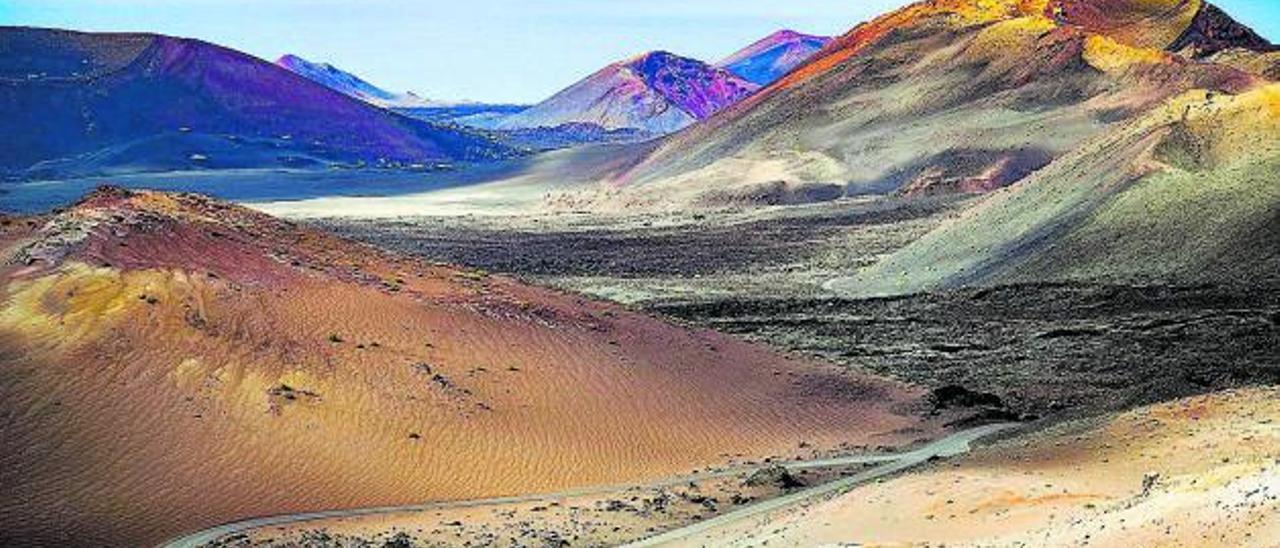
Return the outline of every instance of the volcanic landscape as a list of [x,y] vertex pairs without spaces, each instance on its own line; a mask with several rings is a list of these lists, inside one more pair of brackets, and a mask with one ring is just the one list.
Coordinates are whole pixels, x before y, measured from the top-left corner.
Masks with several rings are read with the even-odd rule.
[[444,101],[382,88],[345,68],[287,53],[273,62],[194,38],[0,26],[0,232],[0,545],[9,546],[1210,546],[1277,546],[1280,530],[1280,48],[1222,8],[1200,0],[924,0],[859,23],[837,37],[781,29],[715,61],[658,50],[610,60],[536,105]]

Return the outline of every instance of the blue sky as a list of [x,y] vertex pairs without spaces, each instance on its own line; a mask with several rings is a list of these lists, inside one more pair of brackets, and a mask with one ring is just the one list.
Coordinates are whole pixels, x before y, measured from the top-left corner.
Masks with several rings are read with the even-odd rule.
[[[432,98],[519,102],[535,102],[612,61],[657,48],[714,61],[781,27],[819,34],[840,34],[862,21],[906,3],[902,0],[257,0],[0,0],[0,24],[42,26],[98,31],[149,31],[204,39],[270,59],[289,52],[317,61],[329,61],[393,91],[411,90]],[[1274,41],[1280,38],[1280,0],[1217,0],[1217,4]]]

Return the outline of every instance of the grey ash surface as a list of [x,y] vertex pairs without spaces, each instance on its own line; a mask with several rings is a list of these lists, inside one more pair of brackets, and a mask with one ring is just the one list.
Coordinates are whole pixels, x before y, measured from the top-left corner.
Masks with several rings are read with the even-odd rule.
[[650,310],[763,342],[932,387],[955,385],[998,395],[1015,410],[1040,415],[1075,410],[1088,412],[1118,409],[1236,386],[1280,383],[1280,299],[1274,287],[1257,289],[1026,285],[870,300],[811,299],[807,300],[756,299],[706,303],[672,303],[651,305]]
[[1250,287],[1201,286],[1194,287],[1037,284],[967,290],[893,298],[850,300],[829,297],[820,285],[832,277],[846,274],[914,240],[964,208],[963,199],[924,201],[883,200],[688,216],[547,216],[516,219],[438,218],[391,221],[324,221],[317,223],[340,234],[439,261],[459,263],[613,300],[681,322],[713,328],[781,348],[935,388],[953,385],[999,396],[1014,412],[1041,416],[1091,414],[1240,385],[1280,383],[1280,290],[1272,283]]

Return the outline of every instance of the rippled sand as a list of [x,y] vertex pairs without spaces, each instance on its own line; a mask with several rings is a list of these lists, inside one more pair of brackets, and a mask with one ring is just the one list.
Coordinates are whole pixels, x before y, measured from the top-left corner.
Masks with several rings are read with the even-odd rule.
[[629,482],[705,467],[735,455],[761,456],[782,453],[804,441],[820,447],[847,442],[899,443],[929,435],[905,409],[919,394],[899,385],[784,356],[716,334],[679,328],[642,315],[481,273],[409,261],[236,208],[192,197],[103,192],[56,218],[6,224],[0,286],[0,436],[7,447],[0,455],[0,542],[141,545],[227,521],[262,515],[549,491],[575,486]]

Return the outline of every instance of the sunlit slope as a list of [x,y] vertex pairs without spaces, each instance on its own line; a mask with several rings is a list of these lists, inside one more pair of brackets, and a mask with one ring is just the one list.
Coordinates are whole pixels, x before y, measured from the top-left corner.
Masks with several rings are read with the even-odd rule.
[[[1159,8],[1148,2],[1097,1],[1092,11],[1074,6],[1070,16],[1056,15],[1054,6],[1035,1],[953,0],[918,3],[864,24],[827,46],[823,54],[768,88],[715,117],[665,140],[641,163],[617,179],[619,185],[635,186],[636,198],[684,203],[748,201],[773,184],[795,191],[821,186],[847,194],[906,192],[910,194],[989,191],[1016,182],[1108,128],[1139,115],[1172,96],[1195,88],[1237,93],[1263,81],[1256,74],[1167,52],[1194,20],[1199,2]],[[1088,22],[1102,16],[1109,26]]]
[[1270,547],[1280,535],[1280,475],[1276,471],[1280,433],[1280,392],[1273,388],[1257,388],[1206,395],[1138,409],[1102,420],[1069,423],[966,456],[959,462],[869,486],[777,516],[691,540],[688,545],[725,546],[823,546],[846,545],[891,546],[1017,546]]
[[1091,32],[1109,36],[1128,45],[1158,49],[1163,49],[1175,43],[1190,26],[1205,4],[1202,0],[1049,0],[1047,8],[1048,14],[1061,22],[1081,27]]
[[0,282],[0,433],[0,544],[145,546],[178,534],[239,518],[332,508],[357,507],[556,490],[576,485],[626,482],[703,467],[737,454],[760,456],[792,451],[803,441],[820,446],[859,440],[890,444],[930,432],[888,433],[917,424],[903,410],[916,393],[903,387],[788,358],[717,335],[672,327],[649,317],[480,273],[411,261],[196,196],[102,191],[65,212],[39,220],[10,220],[3,225]]
[[1202,283],[1256,283],[1275,279],[1280,260],[1280,138],[1280,85],[1272,85],[1237,96],[1216,95],[1200,91],[1184,94],[1116,132],[1094,140],[1020,184],[993,195],[957,219],[849,279],[833,281],[830,287],[845,292],[864,294],[900,293],[973,284],[1051,281]]
[[1223,64],[1256,74],[1272,81],[1280,81],[1280,51],[1260,53],[1238,48],[1219,51],[1208,58],[1213,62]]

